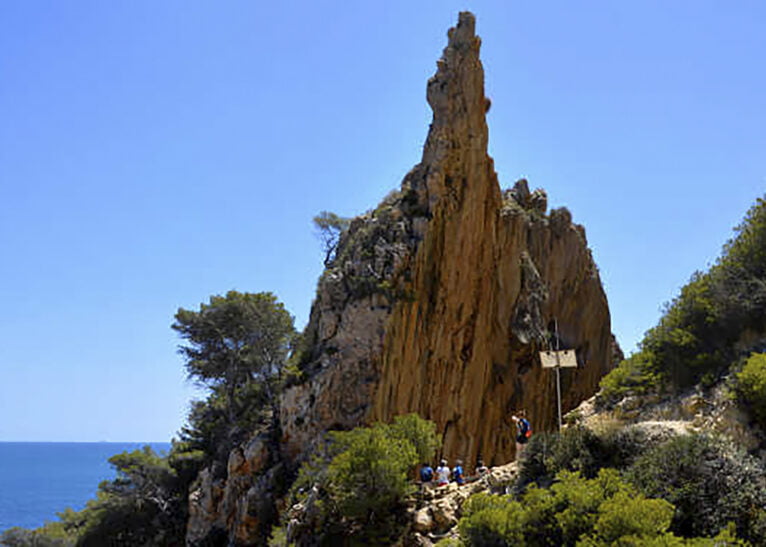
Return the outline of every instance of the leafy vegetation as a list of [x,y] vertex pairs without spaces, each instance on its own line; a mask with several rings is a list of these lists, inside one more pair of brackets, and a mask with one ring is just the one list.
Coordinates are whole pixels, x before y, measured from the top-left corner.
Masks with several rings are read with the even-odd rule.
[[736,376],[737,393],[744,406],[750,409],[754,417],[761,426],[766,429],[766,353],[754,353],[747,360],[743,368]]
[[333,212],[323,211],[313,218],[313,222],[322,243],[322,249],[325,254],[324,263],[326,268],[333,262],[340,239],[343,234],[348,229],[351,219],[339,216]]
[[644,430],[634,427],[609,429],[599,434],[580,427],[566,429],[562,434],[538,434],[526,446],[516,490],[521,492],[531,484],[550,486],[564,473],[575,472],[587,479],[595,478],[606,469],[621,472],[624,478],[648,497],[665,499],[676,507],[669,530],[685,538],[711,536],[731,523],[739,536],[757,544],[766,544],[766,476],[763,465],[756,459],[721,440],[699,434],[671,437],[663,442],[650,442]]
[[560,471],[549,488],[541,488],[533,483],[520,497],[483,494],[473,495],[467,502],[459,526],[461,540],[457,545],[480,546],[576,546],[580,547],[613,546],[717,546],[749,545],[737,537],[733,524],[724,524],[714,538],[699,537],[681,538],[672,532],[675,510],[674,505],[666,500],[647,497],[634,486],[623,479],[616,469],[601,469],[593,479],[585,479],[579,472]]
[[224,296],[213,296],[196,311],[179,309],[172,326],[188,344],[180,348],[188,374],[210,390],[208,400],[193,403],[188,419],[189,423],[181,432],[181,438],[190,448],[202,450],[213,459],[224,460],[233,446],[241,442],[269,418],[275,419],[278,411],[278,393],[282,386],[283,371],[295,333],[291,316],[272,293],[242,293],[230,291]]
[[594,479],[585,479],[578,472],[560,471],[553,485],[548,489],[530,486],[518,501],[512,497],[479,494],[469,499],[459,526],[461,536],[468,545],[486,546],[529,545],[639,545],[662,538],[670,540],[675,538],[667,532],[673,517],[673,505],[663,500],[646,498],[633,487],[621,479],[616,470],[602,469]]
[[367,428],[358,428],[345,432],[331,432],[324,453],[303,465],[291,491],[291,499],[313,505],[312,516],[304,525],[310,528],[310,533],[325,542],[341,541],[343,537],[360,543],[385,544],[394,540],[401,531],[401,518],[404,501],[414,490],[413,471],[420,462],[433,458],[437,445],[435,425],[413,414],[395,418],[392,424],[379,423]]
[[671,528],[675,533],[688,537],[711,535],[729,522],[735,523],[739,535],[758,545],[766,544],[766,477],[762,466],[752,457],[720,441],[704,435],[686,435],[676,437],[646,451],[627,471],[626,478],[640,489],[647,496],[663,498],[674,504],[676,509]]
[[668,305],[658,325],[648,331],[640,345],[640,351],[624,362],[602,380],[601,403],[613,403],[628,393],[641,393],[666,389],[684,389],[697,383],[712,384],[729,371],[738,358],[750,352],[762,349],[766,343],[766,200],[759,198],[735,231],[736,235],[724,246],[722,255],[707,273],[696,272],[674,300]]
[[522,489],[528,484],[550,485],[557,474],[563,471],[579,472],[586,478],[594,478],[602,468],[626,469],[646,448],[646,435],[641,429],[633,427],[609,429],[599,435],[587,428],[576,426],[563,430],[561,434],[555,433],[540,433],[533,436],[525,448],[516,489]]

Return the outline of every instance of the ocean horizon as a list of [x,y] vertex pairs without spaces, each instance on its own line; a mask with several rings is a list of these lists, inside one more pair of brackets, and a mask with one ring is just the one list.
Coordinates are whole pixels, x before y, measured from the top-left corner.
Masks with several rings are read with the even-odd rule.
[[148,445],[158,452],[166,452],[171,448],[169,442],[13,442],[0,441],[0,534],[11,527],[36,528],[48,521],[58,520],[57,514],[69,507],[75,510],[83,509],[87,501],[95,497],[98,485],[101,481],[115,478],[116,472],[107,460],[113,455],[126,451],[136,450]]

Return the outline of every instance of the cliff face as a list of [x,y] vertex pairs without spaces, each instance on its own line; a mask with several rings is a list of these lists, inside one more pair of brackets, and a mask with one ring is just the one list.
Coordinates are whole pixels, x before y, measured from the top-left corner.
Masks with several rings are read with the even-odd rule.
[[[307,381],[287,391],[283,401],[282,426],[287,454],[297,458],[322,432],[334,427],[349,428],[371,420],[389,420],[397,414],[415,412],[436,422],[442,432],[445,456],[471,461],[480,454],[488,461],[503,462],[513,458],[512,410],[526,408],[536,429],[552,429],[556,419],[554,374],[541,370],[536,351],[547,346],[556,319],[562,347],[576,348],[580,367],[562,372],[563,405],[565,412],[595,392],[599,378],[609,370],[614,360],[607,302],[581,226],[573,224],[569,212],[562,208],[546,215],[547,197],[541,189],[530,193],[524,180],[503,194],[487,150],[488,132],[485,115],[490,104],[483,91],[483,68],[479,59],[480,39],[475,35],[473,15],[462,13],[426,90],[434,115],[421,162],[406,176],[400,192],[372,213],[355,221],[339,247],[337,257],[320,282],[308,332],[314,343]],[[371,294],[353,288],[361,277],[372,284]]]
[[457,26],[449,31],[449,42],[428,85],[427,96],[434,113],[422,160],[404,179],[400,191],[392,193],[375,210],[353,220],[341,238],[333,260],[320,279],[300,360],[302,375],[281,395],[279,448],[254,458],[232,453],[226,479],[213,480],[209,473],[190,499],[189,543],[200,543],[216,529],[226,529],[232,542],[248,543],[269,513],[253,500],[274,500],[280,468],[292,468],[312,453],[314,445],[329,429],[348,429],[376,420],[388,421],[395,415],[412,412],[435,421],[443,436],[443,456],[473,462],[480,454],[489,465],[508,462],[514,455],[512,411],[525,408],[536,431],[556,427],[555,375],[541,369],[536,352],[549,346],[555,319],[562,347],[577,349],[578,369],[562,371],[563,409],[569,410],[594,393],[600,378],[610,369],[616,357],[607,302],[581,226],[572,223],[570,212],[560,208],[547,214],[547,197],[541,189],[530,193],[525,180],[502,193],[487,149],[488,133],[485,116],[490,104],[484,95],[483,74],[473,15],[461,12]]

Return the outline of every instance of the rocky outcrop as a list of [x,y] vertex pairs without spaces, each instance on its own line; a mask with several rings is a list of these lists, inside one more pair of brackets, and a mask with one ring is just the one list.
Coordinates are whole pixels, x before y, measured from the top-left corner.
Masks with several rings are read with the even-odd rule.
[[[469,497],[479,493],[505,495],[513,486],[519,473],[518,461],[491,468],[481,476],[469,476],[463,486],[453,482],[443,486],[437,486],[432,483],[420,484],[416,493],[407,498],[403,531],[397,545],[412,546],[431,546],[444,539],[459,537],[457,525],[462,515],[464,504]],[[294,505],[285,511],[285,520],[287,524],[287,544],[307,545],[306,539],[317,526],[315,519],[320,510],[317,506],[319,497],[315,487],[303,501]]]
[[403,298],[399,288],[420,235],[416,233],[418,222],[402,211],[403,196],[397,193],[372,212],[354,220],[340,241],[335,260],[322,276],[304,338],[305,348],[301,366],[306,379],[287,389],[281,400],[281,425],[285,452],[291,460],[301,457],[328,429],[350,429],[367,419],[379,378],[379,365],[388,322],[397,299]]
[[582,227],[574,224],[566,208],[547,212],[547,195],[541,190],[530,191],[524,179],[503,193],[487,152],[488,132],[485,115],[490,103],[484,94],[482,69],[473,15],[462,13],[426,90],[434,114],[421,162],[404,178],[401,190],[373,212],[354,221],[339,246],[337,258],[321,279],[308,331],[313,353],[305,360],[308,379],[285,393],[282,416],[285,448],[290,458],[297,458],[327,429],[352,427],[373,420],[389,420],[400,413],[415,412],[436,422],[442,434],[444,455],[472,461],[479,455],[498,464],[514,456],[512,410],[525,408],[537,429],[549,429],[555,424],[555,389],[551,372],[541,370],[536,353],[550,343],[555,320],[563,347],[576,348],[580,367],[562,372],[563,404],[566,411],[594,393],[599,379],[614,363],[608,305]]
[[766,434],[741,407],[731,393],[732,378],[725,377],[716,384],[705,388],[698,386],[677,394],[628,394],[609,408],[602,408],[595,397],[585,400],[567,416],[569,422],[597,431],[607,428],[626,427],[635,427],[660,437],[662,432],[676,434],[705,433],[727,438],[737,446],[752,454],[757,455],[762,461],[766,461]]
[[340,238],[334,257],[321,277],[301,350],[299,374],[282,396],[280,407],[281,447],[263,458],[271,463],[257,472],[242,465],[230,465],[228,479],[218,483],[203,475],[200,489],[193,494],[189,534],[191,543],[198,543],[216,527],[226,527],[230,540],[243,544],[254,541],[253,530],[260,521],[252,500],[271,498],[275,481],[268,479],[280,465],[292,469],[313,453],[315,445],[329,429],[347,429],[413,411],[436,422],[442,437],[444,456],[473,463],[480,454],[489,464],[503,464],[514,458],[514,428],[510,418],[514,410],[525,408],[536,430],[553,429],[556,419],[554,375],[540,368],[537,352],[553,343],[554,324],[562,347],[575,348],[579,367],[562,372],[563,410],[567,411],[595,392],[599,379],[612,367],[617,350],[611,334],[608,305],[582,227],[574,223],[566,208],[547,212],[548,198],[543,190],[530,191],[524,179],[503,193],[487,151],[488,131],[485,115],[491,103],[484,95],[483,72],[473,14],[462,12],[426,91],[433,115],[421,162],[406,175],[400,190],[391,194],[376,209],[353,220]]
[[187,545],[213,545],[231,543],[238,545],[250,545],[264,543],[271,522],[275,519],[276,502],[283,479],[283,466],[272,458],[276,453],[268,435],[257,435],[247,443],[230,451],[225,473],[215,466],[203,469],[198,478],[196,486],[189,496],[189,517],[186,536]]

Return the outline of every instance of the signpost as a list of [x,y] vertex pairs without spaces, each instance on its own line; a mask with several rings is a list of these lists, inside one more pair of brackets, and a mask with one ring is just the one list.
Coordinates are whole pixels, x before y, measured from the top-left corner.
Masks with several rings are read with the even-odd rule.
[[574,349],[562,350],[558,350],[558,341],[557,322],[556,324],[556,344],[557,348],[555,351],[549,350],[540,352],[541,364],[543,368],[553,368],[556,372],[556,382],[557,400],[558,418],[559,432],[562,427],[561,387],[560,386],[560,370],[562,367],[569,368],[577,368],[576,354]]

